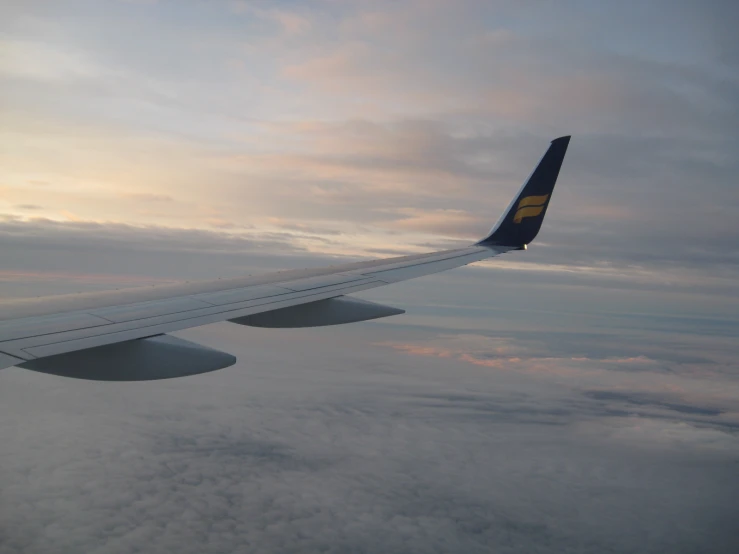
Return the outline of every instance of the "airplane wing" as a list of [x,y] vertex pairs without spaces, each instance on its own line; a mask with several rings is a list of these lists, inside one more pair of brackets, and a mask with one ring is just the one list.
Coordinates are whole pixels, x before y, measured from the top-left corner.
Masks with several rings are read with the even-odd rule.
[[515,250],[524,250],[539,232],[571,137],[565,136],[554,140],[531,175],[488,236],[469,247],[417,255],[337,265],[326,268],[284,271],[265,275],[119,290],[4,301],[0,302],[0,368],[16,366],[47,373],[92,380],[128,381],[170,378],[213,371],[236,363],[235,356],[166,334],[171,332],[221,321],[256,327],[309,327],[362,321],[399,314],[402,310],[354,298],[349,294],[458,267]]

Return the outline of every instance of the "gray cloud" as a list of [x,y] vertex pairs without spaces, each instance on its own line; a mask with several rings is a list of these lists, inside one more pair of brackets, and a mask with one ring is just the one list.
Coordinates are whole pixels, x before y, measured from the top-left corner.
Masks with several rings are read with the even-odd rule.
[[[93,114],[75,116],[98,126],[144,142],[155,136],[183,145],[182,164],[203,148],[212,164],[194,179],[200,188],[206,178],[212,197],[226,199],[221,229],[245,226],[244,214],[255,209],[293,225],[306,218],[315,230],[345,244],[348,225],[363,225],[370,233],[410,229],[401,210],[419,210],[425,217],[412,223],[414,231],[446,237],[476,237],[485,231],[553,136],[566,132],[575,134],[543,236],[552,259],[578,264],[606,263],[699,270],[735,281],[739,240],[734,223],[737,137],[737,75],[729,60],[738,42],[726,24],[737,11],[731,2],[712,2],[710,7],[688,0],[677,2],[626,3],[584,13],[577,2],[546,9],[539,3],[479,2],[423,4],[355,3],[329,10],[321,2],[280,7],[309,21],[300,34],[280,42],[263,35],[245,48],[238,32],[254,9],[234,14],[226,6],[185,4],[180,17],[193,22],[204,13],[233,22],[216,40],[208,31],[193,28],[208,55],[180,56],[181,48],[193,41],[162,21],[161,6],[144,6],[153,19],[136,32],[143,42],[131,45],[126,21],[107,27],[105,40],[83,20],[67,19],[65,27],[43,25],[43,17],[8,20],[13,32],[64,45],[64,29],[76,29],[75,53],[95,53],[93,65],[115,68],[130,85],[110,87],[124,106],[103,104]],[[265,71],[265,58],[287,66],[314,68],[290,77],[271,65],[272,89],[264,92],[242,73],[211,63],[218,56],[248,65],[253,80]],[[293,93],[295,86],[322,90],[320,95],[301,94],[302,109],[293,108],[289,118],[273,116],[268,105],[251,97]],[[368,92],[402,108],[389,110],[382,101],[374,110],[342,109],[342,102]],[[159,127],[141,126],[141,112],[132,108],[146,100]],[[264,139],[265,149],[247,147],[232,136]],[[432,216],[449,208],[464,215],[452,220]],[[256,15],[275,24],[277,14],[256,10]],[[72,104],[88,109],[77,93],[69,93]],[[129,114],[108,122],[99,112]],[[93,16],[106,21],[104,14],[83,3]],[[48,94],[49,87],[42,83],[39,94]],[[113,78],[105,72],[97,80]]]
[[[738,544],[731,516],[737,491],[732,485],[738,446],[734,436],[709,425],[717,417],[703,410],[704,428],[691,421],[697,414],[675,409],[658,396],[612,390],[605,379],[597,394],[582,395],[563,386],[516,374],[497,373],[444,358],[428,358],[425,363],[367,345],[367,334],[382,340],[414,337],[415,332],[374,325],[302,332],[247,331],[222,325],[186,333],[188,337],[240,354],[240,365],[211,375],[155,384],[102,385],[4,369],[0,421],[6,443],[0,473],[5,485],[1,513],[4,539],[0,553],[57,551],[132,552],[141,548],[187,552],[258,551],[392,552],[505,552],[611,550],[618,552],[730,552]],[[637,400],[640,414],[610,404],[633,404]],[[684,400],[680,406],[701,406],[695,400]]]
[[31,296],[105,288],[141,286],[158,282],[226,277],[291,268],[309,267],[337,263],[333,257],[310,254],[296,242],[296,235],[286,232],[265,232],[233,233],[159,227],[139,227],[113,223],[61,222],[39,219],[25,222],[10,218],[0,221],[0,232],[3,236],[5,261],[0,277],[0,296]]
[[[407,284],[401,284],[377,291],[379,301],[387,300],[414,308],[414,312],[425,314],[429,305],[455,291],[454,309],[464,308],[465,318],[479,312],[479,300],[461,293],[459,283],[468,278],[470,286],[490,289],[491,310],[514,309],[524,306],[544,308],[553,311],[599,308],[611,313],[613,323],[627,327],[636,321],[653,329],[682,327],[688,332],[734,333],[737,325],[732,306],[736,306],[737,271],[728,252],[722,262],[718,252],[713,259],[696,253],[694,261],[677,262],[674,253],[656,251],[653,257],[629,259],[629,253],[617,251],[623,242],[617,238],[590,233],[591,247],[582,246],[577,233],[564,234],[556,229],[544,229],[543,245],[535,244],[528,252],[509,254],[484,263],[485,267],[473,267]],[[4,272],[0,284],[0,296],[32,296],[97,288],[138,286],[168,280],[204,279],[335,264],[357,260],[348,256],[327,256],[307,251],[302,240],[314,230],[314,226],[285,223],[286,232],[261,232],[257,229],[218,232],[158,227],[138,227],[111,223],[59,222],[39,219],[27,221],[9,218],[0,223],[0,231],[4,237]],[[407,254],[414,245],[400,231],[395,249],[370,249],[369,254],[385,257]],[[420,245],[426,251],[464,245],[465,241],[444,241]],[[635,310],[640,315],[631,319],[625,306]],[[681,306],[682,314],[675,314],[675,306]]]
[[588,391],[587,396],[597,400],[607,401],[612,401],[639,406],[651,406],[681,413],[686,414],[705,416],[717,416],[722,414],[723,410],[715,407],[701,406],[681,403],[651,394],[647,394],[639,392],[631,393],[612,391]]

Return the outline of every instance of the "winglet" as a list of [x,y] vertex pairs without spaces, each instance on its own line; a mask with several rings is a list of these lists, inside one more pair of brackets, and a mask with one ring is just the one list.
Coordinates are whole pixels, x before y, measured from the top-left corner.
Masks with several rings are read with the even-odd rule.
[[550,146],[529,178],[522,187],[504,215],[492,230],[488,236],[475,244],[483,246],[507,246],[522,249],[536,237],[542,224],[571,136],[563,136],[552,141]]

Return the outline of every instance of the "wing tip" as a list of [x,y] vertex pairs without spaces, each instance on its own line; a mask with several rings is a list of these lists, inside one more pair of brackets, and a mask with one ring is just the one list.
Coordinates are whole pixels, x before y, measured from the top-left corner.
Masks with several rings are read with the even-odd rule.
[[570,139],[571,139],[572,135],[565,135],[554,139],[551,142],[551,144],[560,143],[564,144],[569,143]]
[[541,226],[563,162],[572,135],[564,135],[552,140],[548,149],[505,213],[487,237],[475,244],[484,246],[489,244],[519,248],[531,242],[537,235]]

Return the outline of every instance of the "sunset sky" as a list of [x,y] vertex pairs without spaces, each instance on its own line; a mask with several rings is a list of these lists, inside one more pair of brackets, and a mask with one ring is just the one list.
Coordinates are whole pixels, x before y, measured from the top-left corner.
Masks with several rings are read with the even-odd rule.
[[220,324],[181,335],[239,355],[238,365],[214,374],[143,386],[84,383],[13,369],[0,371],[0,434],[6,442],[0,462],[0,521],[0,552],[130,552],[152,545],[187,552],[231,552],[248,543],[254,551],[465,552],[604,551],[736,552],[739,536],[727,523],[736,510],[739,445],[739,156],[739,8],[730,0],[569,1],[499,0],[2,0],[0,12],[0,297],[10,298],[213,278],[452,248],[483,237],[555,136],[573,135],[542,231],[528,251],[360,295],[408,311],[385,321],[330,329],[270,332]]

